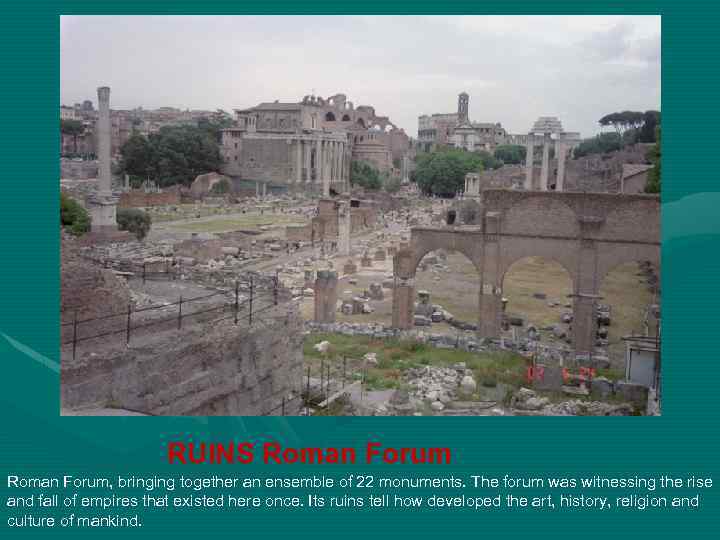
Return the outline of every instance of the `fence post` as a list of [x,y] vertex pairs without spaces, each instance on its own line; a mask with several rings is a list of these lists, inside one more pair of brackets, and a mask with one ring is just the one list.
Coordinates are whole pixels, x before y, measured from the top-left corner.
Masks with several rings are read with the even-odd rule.
[[180,295],[179,302],[178,322],[177,326],[178,330],[181,329],[182,317],[182,295]]
[[143,262],[143,271],[142,276],[143,284],[145,284],[146,278],[146,264],[147,263]]
[[326,403],[326,408],[327,406],[327,400],[329,399],[329,395],[330,375],[330,363],[328,363],[327,371],[326,386],[326,399],[325,397]]
[[347,356],[344,355],[343,358],[343,373],[342,384],[342,388],[345,388],[346,382],[346,370]]
[[74,314],[73,331],[73,350],[72,354],[73,360],[75,360],[76,354],[77,332],[77,312],[76,310]]
[[324,367],[324,358],[325,357],[321,358],[321,365],[320,376],[321,374],[320,381],[320,395],[321,397],[323,393],[324,381],[324,372],[325,374]]
[[285,416],[285,396],[282,397],[281,411],[281,415],[284,416]]
[[250,287],[249,308],[249,313],[248,318],[250,327],[252,324],[252,318],[253,304],[254,286],[253,277],[251,274],[250,279]]
[[364,364],[363,368],[361,380],[361,392],[360,390],[361,400],[361,402],[364,396],[364,392],[366,376],[367,366],[365,365]]
[[277,270],[274,279],[274,288],[273,293],[274,305],[277,306],[278,304],[278,283],[279,279],[278,277],[278,273]]
[[131,327],[131,305],[129,302],[128,307],[127,317],[126,330],[126,346],[129,346]]
[[305,398],[306,406],[306,416],[309,416],[309,412],[310,392],[310,378],[311,368],[312,367],[308,366],[307,374],[306,393],[306,400]]
[[234,311],[235,309],[234,318],[234,324],[237,325],[238,323],[239,300],[239,284],[238,280],[236,280],[235,287],[235,304]]

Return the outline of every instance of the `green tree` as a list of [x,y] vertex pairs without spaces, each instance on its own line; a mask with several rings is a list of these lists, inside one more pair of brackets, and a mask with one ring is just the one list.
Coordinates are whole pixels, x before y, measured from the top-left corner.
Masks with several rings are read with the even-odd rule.
[[368,190],[377,190],[381,189],[383,183],[379,171],[369,163],[362,161],[352,161],[350,169],[350,183]]
[[648,171],[648,181],[644,191],[647,193],[660,193],[661,189],[661,129],[659,125],[656,128],[656,134],[655,136],[656,142],[654,146],[647,155],[650,160],[654,165],[653,168]]
[[150,214],[141,210],[133,208],[118,208],[116,219],[119,230],[124,230],[135,234],[138,240],[142,240],[147,234],[151,228],[152,220]]
[[221,144],[222,130],[233,126],[234,123],[231,116],[219,109],[217,114],[210,118],[204,117],[199,118],[197,122],[197,127],[207,133],[219,143]]
[[73,138],[73,153],[77,155],[77,137],[84,133],[84,126],[81,121],[77,120],[69,119],[60,119],[60,127],[61,133],[72,136]]
[[619,150],[622,146],[622,137],[616,133],[601,133],[594,137],[587,139],[585,139],[574,149],[573,154],[576,159],[587,155],[603,153]]
[[141,182],[147,178],[155,178],[158,172],[157,165],[158,158],[154,147],[148,138],[138,133],[133,133],[123,145],[121,149],[120,173],[130,175],[133,185],[138,185],[137,178]]
[[197,175],[218,170],[222,163],[222,159],[218,142],[208,130],[194,126],[185,125],[181,126],[166,126],[146,138],[140,134],[133,134],[121,148],[121,169],[123,173],[143,178],[152,178],[162,187],[178,184],[189,185]]
[[400,178],[396,177],[391,177],[387,176],[389,177],[385,177],[383,184],[384,190],[389,193],[396,193],[400,190],[401,186],[401,182]]
[[638,133],[637,142],[646,143],[653,143],[658,142],[656,138],[658,131],[658,126],[660,125],[661,115],[660,111],[650,110],[644,113],[643,125],[639,128]]
[[83,206],[61,191],[60,198],[60,221],[63,228],[71,234],[79,236],[91,230],[91,218]]
[[227,194],[230,190],[231,186],[230,187],[230,183],[227,178],[222,178],[217,182],[213,185],[209,194],[219,196]]
[[525,162],[526,156],[526,147],[521,145],[500,145],[495,148],[494,157],[506,164],[521,164]]
[[415,179],[419,187],[424,193],[447,197],[452,197],[459,191],[463,189],[465,175],[469,172],[481,172],[484,168],[483,161],[488,158],[480,153],[468,152],[457,149],[446,149],[418,155]]
[[497,169],[503,166],[504,162],[498,159],[493,155],[486,151],[482,150],[474,153],[480,158],[482,164],[483,170]]

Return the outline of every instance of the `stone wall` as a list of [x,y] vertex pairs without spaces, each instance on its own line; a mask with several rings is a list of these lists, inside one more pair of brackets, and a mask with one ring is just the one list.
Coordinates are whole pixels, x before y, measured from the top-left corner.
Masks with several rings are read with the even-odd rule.
[[[111,270],[103,269],[80,256],[78,241],[67,237],[63,234],[61,241],[61,284],[60,307],[61,323],[72,323],[75,317],[80,321],[100,317],[108,313],[123,313],[131,302],[130,291],[125,280],[118,278]],[[107,331],[109,327],[117,323],[116,320],[103,319],[83,324],[83,331],[89,334],[96,334]],[[72,325],[62,327],[61,338],[64,342],[72,337]]]
[[180,191],[177,189],[171,189],[161,192],[146,192],[143,190],[134,190],[120,194],[119,207],[124,208],[130,208],[158,206],[177,205],[181,203]]
[[301,405],[300,394],[303,369],[302,344],[303,340],[302,323],[296,310],[289,311],[286,304],[263,314],[263,324],[235,326],[231,320],[194,325],[181,331],[169,331],[151,336],[141,344],[80,356],[76,361],[64,356],[61,371],[61,400],[63,409],[103,408],[108,407],[125,409],[152,415],[280,415],[283,399],[286,403],[285,414],[297,414]]
[[286,226],[286,240],[289,242],[310,242],[312,238],[312,224],[306,224],[308,225],[296,226]]
[[201,199],[208,195],[214,185],[226,179],[232,187],[232,182],[227,177],[216,172],[212,172],[201,175],[199,175],[195,178],[190,187],[190,194],[193,199]]
[[[624,263],[649,261],[659,272],[660,258],[660,201],[658,196],[567,192],[531,192],[515,190],[490,189],[482,192],[481,220],[478,227],[412,228],[411,248],[407,253],[402,249],[394,258],[394,277],[410,282],[422,257],[429,252],[439,249],[459,251],[472,261],[480,274],[481,288],[478,310],[478,328],[481,336],[499,336],[501,316],[501,300],[504,276],[512,264],[525,257],[537,256],[556,261],[567,271],[573,283],[573,343],[576,353],[587,355],[594,349],[596,324],[595,307],[604,278],[614,268]],[[411,317],[403,287],[394,288],[393,324],[400,328],[408,328]]]
[[86,179],[97,178],[98,172],[98,160],[88,161],[78,161],[67,159],[61,159],[61,178],[66,179]]

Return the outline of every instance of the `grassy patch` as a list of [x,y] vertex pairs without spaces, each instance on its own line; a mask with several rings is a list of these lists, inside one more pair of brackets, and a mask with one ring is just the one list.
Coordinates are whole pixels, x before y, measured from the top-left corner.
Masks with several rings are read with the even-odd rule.
[[[526,361],[523,357],[508,352],[474,353],[452,349],[438,349],[415,341],[379,340],[364,336],[350,336],[330,334],[313,334],[306,337],[304,345],[304,353],[306,362],[314,372],[319,369],[319,364],[330,365],[332,374],[342,367],[345,358],[348,373],[362,369],[362,355],[371,352],[376,354],[378,364],[367,369],[366,382],[369,389],[378,389],[399,388],[403,383],[403,374],[407,369],[429,365],[441,367],[449,367],[461,362],[465,363],[467,368],[473,370],[478,385],[493,386],[501,383],[517,386],[524,384],[526,373]],[[331,348],[325,359],[313,346],[322,341],[331,342]]]

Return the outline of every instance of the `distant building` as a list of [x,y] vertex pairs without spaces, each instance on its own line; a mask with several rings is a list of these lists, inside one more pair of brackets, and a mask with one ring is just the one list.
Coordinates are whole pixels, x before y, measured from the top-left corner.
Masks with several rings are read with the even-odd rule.
[[78,120],[79,116],[76,111],[75,108],[62,105],[60,108],[60,120]]
[[222,151],[225,162],[223,173],[236,179],[263,184],[276,191],[296,191],[327,195],[347,191],[349,187],[351,161],[366,161],[383,173],[401,176],[402,159],[410,150],[410,139],[385,116],[378,116],[372,106],[355,106],[342,94],[337,94],[326,99],[318,96],[306,96],[297,103],[266,102],[248,109],[237,109],[235,126],[222,131]]
[[500,122],[470,122],[469,117],[469,95],[463,91],[458,97],[458,108],[457,113],[449,113],[426,115],[420,116],[418,120],[418,137],[419,149],[426,152],[444,146],[464,149],[470,151],[486,150],[492,153],[497,145],[506,144],[507,134]]
[[623,163],[622,167],[621,188],[621,193],[629,194],[644,193],[648,180],[648,174],[654,165],[644,164]]

